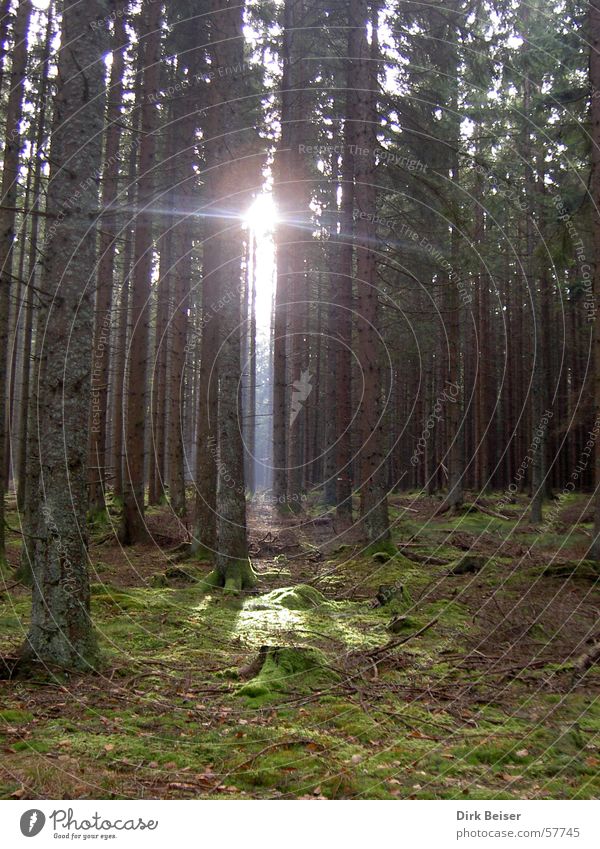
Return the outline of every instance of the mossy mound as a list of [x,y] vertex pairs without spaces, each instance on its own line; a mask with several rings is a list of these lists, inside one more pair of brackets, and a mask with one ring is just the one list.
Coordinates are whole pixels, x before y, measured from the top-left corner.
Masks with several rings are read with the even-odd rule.
[[388,561],[392,558],[392,554],[386,551],[377,551],[371,555],[371,559],[377,563],[384,563]]
[[361,583],[365,588],[373,588],[376,592],[382,583],[396,584],[400,583],[406,586],[422,584],[426,583],[428,579],[428,573],[417,564],[399,552],[397,552],[391,557],[386,559],[383,563],[374,561],[371,557],[348,561],[343,564],[343,572],[356,581]]
[[290,610],[309,610],[325,606],[328,604],[326,597],[316,589],[307,585],[299,585],[294,587],[287,587],[274,590],[261,596],[257,601],[250,604],[249,609],[257,610],[272,607],[278,607]]
[[543,567],[541,574],[545,577],[569,578],[596,581],[600,578],[600,565],[592,560],[580,560],[582,561],[556,562],[551,563]]
[[474,574],[480,571],[485,566],[488,561],[487,556],[472,554],[466,554],[456,560],[450,565],[449,574],[455,575]]
[[363,556],[369,556],[375,559],[387,555],[384,559],[377,562],[384,562],[397,554],[398,550],[396,545],[389,539],[379,540],[372,543],[363,551]]
[[388,630],[393,633],[401,633],[412,630],[416,630],[422,625],[421,621],[412,617],[403,615],[393,617],[388,626]]
[[276,647],[262,646],[258,658],[253,667],[259,670],[254,677],[240,688],[239,693],[253,699],[270,696],[280,692],[295,691],[308,691],[326,686],[339,679],[337,673],[327,666],[325,655],[319,649],[304,647]]

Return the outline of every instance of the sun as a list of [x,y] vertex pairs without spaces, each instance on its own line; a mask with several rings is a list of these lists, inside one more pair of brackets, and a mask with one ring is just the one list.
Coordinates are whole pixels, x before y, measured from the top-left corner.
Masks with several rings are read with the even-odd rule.
[[254,200],[246,212],[243,218],[244,225],[249,229],[253,231],[255,238],[260,239],[268,235],[273,234],[278,220],[276,206],[271,192],[261,192]]
[[253,284],[256,292],[255,311],[257,326],[264,332],[269,330],[276,283],[276,259],[275,232],[278,219],[277,212],[272,193],[264,191],[255,198],[243,217],[243,224],[249,235],[250,264],[253,274]]

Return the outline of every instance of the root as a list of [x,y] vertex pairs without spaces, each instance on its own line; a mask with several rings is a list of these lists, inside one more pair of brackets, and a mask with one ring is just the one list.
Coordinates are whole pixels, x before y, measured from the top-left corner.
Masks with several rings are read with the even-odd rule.
[[241,592],[254,589],[257,585],[257,578],[249,559],[242,559],[229,562],[224,570],[217,568],[212,571],[205,577],[199,581],[199,585],[204,591],[208,592],[214,589],[222,589],[224,594],[231,595],[236,595]]

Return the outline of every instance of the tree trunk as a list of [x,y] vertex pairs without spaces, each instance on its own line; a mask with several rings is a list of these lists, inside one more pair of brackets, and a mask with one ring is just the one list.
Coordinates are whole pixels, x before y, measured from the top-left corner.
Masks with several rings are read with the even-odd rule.
[[107,421],[114,268],[116,239],[118,231],[114,206],[118,195],[119,151],[121,132],[120,124],[123,92],[124,52],[128,39],[123,15],[117,15],[115,19],[114,42],[107,100],[104,163],[101,204],[103,213],[99,242],[99,248],[92,371],[89,473],[89,509],[94,513],[104,510],[107,466]]
[[[591,185],[593,217],[593,234],[595,261],[594,282],[594,335],[593,339],[594,351],[594,400],[596,417],[600,416],[600,317],[598,307],[600,296],[600,98],[591,97],[592,175]],[[590,59],[589,70],[591,89],[593,93],[600,91],[600,0],[590,0],[589,9],[589,25]],[[594,460],[595,476],[594,482],[595,490],[594,535],[590,553],[596,562],[600,562],[600,439],[596,439]]]
[[93,0],[66,0],[63,6],[61,46],[58,57],[58,82],[50,158],[51,168],[48,190],[48,211],[52,217],[46,244],[44,271],[50,300],[43,329],[44,345],[41,355],[38,417],[44,428],[44,439],[39,443],[40,459],[39,498],[41,505],[36,531],[33,598],[30,628],[21,658],[67,668],[88,669],[94,660],[95,644],[89,610],[89,586],[86,535],[88,428],[89,419],[91,348],[93,320],[93,282],[88,278],[95,265],[95,241],[99,217],[98,182],[101,170],[103,114],[105,33],[94,21],[107,15],[109,5]]
[[159,113],[155,103],[160,81],[161,14],[162,3],[145,0],[142,7],[142,32],[139,47],[144,52],[143,93],[141,108],[141,131],[138,191],[138,207],[134,247],[133,283],[131,297],[131,314],[132,330],[129,348],[128,395],[126,422],[126,446],[122,543],[128,545],[148,540],[149,536],[144,517],[145,448],[150,299],[153,245],[152,208],[156,175],[156,134]]
[[361,35],[360,26],[353,25],[353,6],[348,7],[348,41],[346,67],[346,95],[341,173],[342,192],[340,210],[340,223],[338,264],[339,272],[335,279],[335,298],[337,318],[336,396],[336,454],[337,480],[336,497],[338,518],[352,522],[352,489],[353,485],[352,462],[352,337],[353,291],[354,178],[357,119],[356,111],[357,79],[357,64]]
[[281,136],[274,163],[274,194],[279,214],[279,223],[276,233],[276,287],[274,313],[273,366],[273,414],[272,435],[273,457],[273,498],[278,509],[282,511],[287,501],[288,479],[288,392],[287,383],[288,361],[287,353],[288,343],[288,324],[290,320],[288,301],[290,297],[292,236],[291,216],[293,199],[291,161],[291,123],[293,112],[292,78],[293,32],[293,0],[285,0],[284,7],[282,58],[283,64],[281,87]]
[[29,460],[27,453],[29,434],[30,386],[32,366],[32,344],[34,313],[34,292],[37,278],[38,258],[38,241],[40,229],[40,218],[37,214],[40,210],[42,175],[42,150],[46,129],[46,98],[48,87],[49,61],[52,27],[52,16],[49,10],[45,36],[38,101],[37,124],[35,131],[35,140],[32,148],[35,157],[33,167],[34,173],[32,195],[32,214],[26,283],[25,310],[22,345],[21,404],[21,416],[19,422],[18,448],[19,452],[17,495],[17,505],[20,512],[24,510],[27,496],[27,467]]
[[191,551],[198,556],[211,558],[216,553],[216,505],[217,467],[216,463],[217,425],[218,371],[217,355],[219,334],[218,287],[218,225],[216,214],[218,196],[216,173],[218,161],[216,148],[218,131],[216,111],[217,97],[214,84],[209,85],[210,108],[203,126],[205,157],[205,172],[203,176],[207,201],[203,222],[201,314],[201,348],[196,449],[194,527]]
[[359,415],[361,443],[359,453],[361,523],[367,539],[372,542],[384,540],[390,536],[383,459],[383,447],[380,354],[378,335],[378,295],[375,252],[376,234],[376,186],[374,150],[376,143],[376,127],[377,37],[377,10],[374,8],[371,53],[367,41],[367,0],[353,0],[352,7],[353,15],[352,26],[360,28],[360,41],[356,58],[358,73],[356,97],[356,112],[358,123],[356,136],[355,183],[356,216],[355,237],[357,256],[358,313],[357,320],[358,356],[363,384]]
[[0,564],[5,560],[5,537],[4,498],[6,487],[7,415],[8,350],[11,296],[13,277],[13,257],[15,234],[16,207],[21,143],[19,128],[22,115],[22,106],[27,56],[26,40],[32,8],[30,0],[20,0],[14,27],[14,41],[12,65],[6,114],[0,208]]
[[169,361],[170,385],[169,448],[169,485],[171,510],[179,517],[184,517],[186,512],[184,456],[184,428],[183,407],[186,382],[186,352],[190,281],[192,269],[191,254],[193,241],[192,220],[195,179],[193,167],[195,134],[196,128],[195,117],[196,113],[190,100],[184,99],[176,102],[174,116],[176,122],[173,129],[180,141],[176,156],[176,177],[177,194],[180,200],[173,235],[177,262],[174,272],[172,329]]
[[218,444],[217,531],[218,551],[216,571],[225,590],[233,592],[253,587],[255,580],[248,556],[241,405],[240,400],[241,374],[241,261],[243,253],[243,237],[241,223],[242,204],[249,196],[241,189],[245,184],[242,135],[245,124],[243,112],[244,81],[243,76],[243,11],[241,6],[221,6],[222,0],[217,0],[213,8],[212,55],[216,67],[231,68],[231,75],[218,81],[219,148],[218,153],[219,168],[217,177],[219,206],[228,210],[227,218],[221,220],[218,238],[219,262],[219,292],[223,297],[219,315],[220,341],[218,365],[219,384],[218,399]]

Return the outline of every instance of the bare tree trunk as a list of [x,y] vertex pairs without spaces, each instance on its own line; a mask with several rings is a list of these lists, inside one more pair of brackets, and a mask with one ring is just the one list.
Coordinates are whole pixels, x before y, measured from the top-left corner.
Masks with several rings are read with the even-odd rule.
[[6,53],[5,47],[7,40],[8,27],[10,20],[10,14],[11,0],[3,0],[0,4],[0,94],[2,94],[2,88],[4,80],[4,64]]
[[[599,308],[600,290],[600,98],[591,97],[592,175],[591,187],[593,206],[593,233],[595,260],[594,283],[594,334],[593,338],[594,352],[594,400],[596,417],[600,416],[600,312]],[[600,0],[590,0],[588,25],[589,29],[590,54],[589,73],[592,92],[600,91]],[[595,474],[594,484],[595,488],[594,533],[590,554],[596,562],[600,562],[600,439],[595,442],[594,466]]]
[[19,164],[21,142],[19,127],[22,115],[22,106],[27,57],[27,47],[26,40],[32,8],[30,0],[20,0],[14,27],[14,40],[13,57],[6,113],[0,211],[0,564],[5,560],[5,538],[4,497],[6,489],[7,412],[6,408],[8,373],[8,350],[11,296],[13,277],[13,260]]
[[371,54],[367,41],[367,0],[354,0],[352,27],[360,27],[361,36],[357,58],[358,78],[356,105],[358,124],[356,138],[355,179],[356,219],[355,234],[357,257],[358,314],[357,319],[358,355],[363,383],[359,415],[361,444],[359,453],[360,475],[361,523],[367,539],[374,542],[387,539],[390,535],[383,461],[383,446],[380,356],[378,337],[378,293],[374,245],[376,240],[376,194],[373,151],[376,143],[375,126],[377,66],[377,7],[374,7],[374,16]]
[[[158,248],[160,257],[157,296],[153,369],[150,382],[152,387],[150,403],[151,415],[149,471],[149,505],[159,504],[166,496],[166,452],[167,418],[169,310],[170,295],[173,273],[173,226],[172,201],[170,197],[166,204],[170,210],[161,217],[163,231],[159,237]],[[167,149],[166,160],[172,163],[170,145]],[[173,134],[169,133],[168,143],[173,139]]]
[[[121,229],[125,242],[121,271],[122,279],[119,301],[116,346],[115,344],[113,383],[113,453],[114,485],[113,490],[115,498],[122,499],[124,492],[124,463],[123,450],[125,423],[124,412],[124,394],[126,371],[126,352],[128,336],[130,305],[130,279],[133,251],[133,232],[128,223]],[[132,143],[129,154],[128,169],[127,209],[132,210],[136,196],[135,178],[137,165],[136,145]],[[141,91],[139,85],[135,101],[141,100]],[[129,219],[129,212],[124,213]]]
[[183,407],[186,382],[186,351],[191,270],[192,231],[191,226],[192,219],[195,177],[193,168],[195,133],[195,112],[191,101],[184,99],[176,102],[174,117],[176,122],[173,129],[180,141],[179,148],[176,152],[176,184],[180,205],[173,235],[176,248],[177,263],[174,272],[172,332],[169,361],[170,380],[169,453],[169,484],[171,508],[178,517],[185,516],[184,424]]
[[210,559],[216,551],[217,424],[218,371],[217,354],[219,333],[218,288],[218,225],[216,217],[216,203],[218,199],[216,172],[218,160],[216,151],[218,128],[216,118],[217,97],[214,83],[210,83],[209,90],[210,106],[203,129],[205,140],[206,172],[204,178],[208,202],[204,222],[204,236],[202,248],[201,349],[199,384],[198,422],[196,444],[194,531],[191,547],[194,554]]
[[288,390],[287,383],[288,361],[287,357],[290,289],[292,228],[290,223],[293,193],[291,183],[293,179],[291,165],[291,123],[293,111],[292,76],[291,70],[293,47],[293,0],[287,0],[284,4],[283,41],[282,52],[283,68],[281,86],[281,136],[274,163],[274,195],[278,206],[280,222],[276,234],[276,258],[277,276],[274,315],[273,363],[273,421],[272,430],[273,452],[273,496],[277,507],[281,510],[287,502],[288,474]]
[[217,498],[218,523],[217,528],[218,551],[216,572],[226,591],[237,591],[250,588],[256,583],[249,559],[246,532],[246,510],[240,394],[241,374],[240,302],[243,243],[241,212],[249,194],[240,190],[244,185],[243,141],[240,136],[246,126],[243,113],[243,9],[239,6],[221,6],[222,0],[216,0],[213,13],[212,54],[216,67],[232,68],[231,74],[218,82],[219,104],[219,205],[227,207],[229,214],[222,223],[218,239],[220,291],[223,295],[220,313],[220,327],[218,417],[218,454],[219,460]]
[[126,447],[122,544],[130,545],[147,540],[149,536],[144,517],[144,472],[148,359],[153,237],[152,229],[152,206],[156,173],[156,132],[158,121],[158,111],[155,104],[160,81],[160,60],[162,3],[145,0],[142,7],[142,36],[139,47],[144,50],[143,93],[141,108],[141,132],[138,192],[138,214],[135,233],[133,279],[131,298],[131,312],[132,330],[129,349],[128,398],[126,421]]
[[254,493],[256,489],[255,471],[256,435],[256,379],[257,375],[256,352],[256,334],[257,330],[256,313],[256,282],[257,248],[256,242],[254,239],[251,247],[249,259],[248,311],[248,377],[249,381],[248,394],[246,439],[248,463],[247,476],[247,487],[250,493]]
[[[53,19],[49,12],[46,27],[40,84],[37,101],[39,105],[37,125],[35,129],[35,142],[32,146],[35,158],[33,188],[32,215],[27,276],[27,282],[23,344],[21,390],[21,416],[19,424],[19,472],[17,492],[17,506],[23,517],[23,526],[31,532],[36,523],[36,518],[39,508],[37,493],[39,477],[39,459],[37,423],[38,398],[37,393],[41,339],[42,313],[39,302],[46,290],[45,281],[40,280],[38,275],[39,255],[40,216],[36,213],[41,212],[43,151],[46,129],[46,99],[48,88],[50,51]],[[31,538],[26,534],[17,576],[22,583],[31,585],[33,554],[30,550]],[[36,326],[35,347],[33,343],[34,318]]]
[[33,599],[30,629],[21,655],[24,661],[34,660],[66,668],[88,669],[94,661],[95,645],[89,610],[89,586],[86,536],[88,430],[89,417],[91,348],[93,321],[93,282],[88,278],[95,265],[95,242],[98,217],[98,181],[101,171],[103,114],[105,31],[94,23],[108,13],[108,5],[96,0],[66,0],[63,6],[61,47],[58,58],[58,81],[50,158],[51,167],[47,206],[53,221],[47,238],[44,269],[50,303],[46,308],[40,371],[38,416],[44,427],[44,439],[40,441],[40,473],[38,497],[41,504],[36,530]]
[[308,342],[306,337],[308,312],[307,305],[307,287],[305,257],[310,236],[307,228],[310,212],[304,155],[300,151],[307,140],[307,89],[309,82],[308,72],[301,39],[302,28],[305,24],[304,0],[287,0],[291,7],[290,23],[292,32],[291,59],[289,135],[287,142],[289,146],[287,178],[290,182],[288,189],[293,195],[292,218],[295,224],[291,232],[292,244],[286,249],[289,253],[289,298],[288,305],[289,351],[288,365],[292,385],[287,430],[287,486],[286,495],[288,508],[296,511],[299,507],[304,489],[304,477],[306,465],[305,442],[307,427],[307,403],[313,389],[311,373],[308,368]]
[[353,485],[352,462],[352,336],[353,288],[354,179],[357,120],[357,58],[360,48],[361,28],[354,25],[354,8],[351,4],[349,8],[348,51],[346,66],[346,96],[341,174],[342,193],[340,210],[339,261],[339,273],[335,279],[335,296],[337,319],[336,398],[337,414],[336,418],[337,514],[340,519],[352,522],[352,489]]
[[118,14],[115,19],[114,42],[107,100],[104,163],[101,201],[103,213],[99,244],[92,372],[89,473],[89,503],[92,513],[104,510],[107,466],[107,423],[110,353],[116,239],[118,231],[114,206],[118,196],[119,149],[121,133],[121,112],[123,93],[124,51],[128,41],[128,37],[123,16]]

